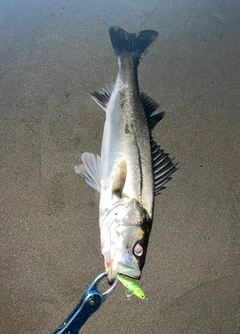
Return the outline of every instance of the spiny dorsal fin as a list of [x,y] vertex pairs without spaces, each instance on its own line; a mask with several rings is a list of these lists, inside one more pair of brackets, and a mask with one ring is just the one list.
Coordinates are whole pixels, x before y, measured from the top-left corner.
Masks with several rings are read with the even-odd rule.
[[103,90],[102,92],[92,92],[90,93],[94,101],[106,112],[107,106],[111,97],[112,92],[113,88],[113,85],[111,90],[107,88],[107,90]]
[[155,195],[158,195],[163,188],[164,190],[164,184],[168,182],[171,178],[170,176],[177,170],[176,166],[169,157],[167,153],[165,153],[163,149],[162,151],[158,145],[157,145],[153,139],[151,139],[152,162],[153,167],[154,187]]
[[98,155],[97,158],[92,154],[86,152],[82,154],[82,158],[83,164],[79,165],[80,166],[75,166],[75,169],[76,173],[80,174],[89,185],[93,188],[99,192],[100,192],[101,186],[101,177],[102,179],[101,172],[101,159]]
[[142,92],[141,91],[140,97],[141,95],[141,100],[144,108],[150,130],[154,130],[153,129],[156,125],[164,116],[164,112],[161,112],[155,115],[152,115],[154,111],[158,108],[159,105],[151,98],[146,94]]

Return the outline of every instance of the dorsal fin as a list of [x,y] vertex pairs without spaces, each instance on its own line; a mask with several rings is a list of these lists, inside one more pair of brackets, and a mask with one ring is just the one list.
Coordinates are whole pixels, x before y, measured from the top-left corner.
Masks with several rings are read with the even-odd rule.
[[153,129],[156,125],[164,116],[164,112],[161,112],[155,115],[152,115],[159,105],[151,98],[145,93],[143,92],[141,92],[140,96],[148,122],[148,123],[150,130],[154,130]]
[[151,140],[152,162],[153,169],[154,185],[154,189],[155,195],[158,195],[163,188],[164,190],[164,184],[171,180],[171,174],[172,174],[177,170],[176,166],[169,157],[167,153],[165,153],[163,149],[162,151],[160,148],[152,138]]
[[163,112],[161,112],[155,115],[150,116],[150,118],[148,119],[148,123],[151,131],[152,130],[153,130],[156,125],[159,121],[163,119],[165,113]]
[[151,116],[153,112],[157,109],[159,105],[150,97],[145,93],[143,92],[141,92],[140,96],[141,98],[141,102],[142,100],[143,106],[145,111],[148,116]]

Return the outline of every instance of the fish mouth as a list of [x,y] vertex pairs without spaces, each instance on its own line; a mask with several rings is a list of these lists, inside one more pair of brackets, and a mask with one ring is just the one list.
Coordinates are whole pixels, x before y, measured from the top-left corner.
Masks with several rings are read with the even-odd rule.
[[113,270],[113,266],[110,267],[109,272],[108,279],[110,284],[111,284],[115,281],[117,274],[122,274],[122,275],[130,277],[130,278],[139,279],[141,278],[141,272],[132,262],[132,265],[126,265],[126,264],[122,262],[118,262],[116,267]]

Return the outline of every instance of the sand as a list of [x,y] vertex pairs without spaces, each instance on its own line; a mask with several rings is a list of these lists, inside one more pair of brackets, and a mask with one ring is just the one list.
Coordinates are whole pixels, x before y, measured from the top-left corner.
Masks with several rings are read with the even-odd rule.
[[105,115],[90,97],[89,91],[112,85],[117,75],[117,63],[108,34],[109,25],[118,25],[131,32],[152,28],[159,32],[158,40],[139,65],[139,82],[141,89],[159,103],[159,111],[165,110],[165,117],[154,130],[154,139],[179,162],[179,170],[155,202],[155,217],[145,266],[140,284],[149,298],[145,303],[132,296],[128,301],[120,284],[115,292],[82,328],[81,333],[90,334],[100,333],[219,334],[240,334],[240,178],[239,174],[240,156],[240,101],[239,97],[240,77],[239,51],[240,9],[239,1],[202,0],[120,1],[113,0],[87,1],[1,0],[0,5],[0,147],[1,194],[0,199],[1,255],[0,264],[1,294],[0,327],[3,334],[19,333],[34,334],[50,333],[66,318],[95,277],[104,271],[98,227],[98,194],[74,173],[74,165],[81,163],[81,154],[86,151],[99,155]]

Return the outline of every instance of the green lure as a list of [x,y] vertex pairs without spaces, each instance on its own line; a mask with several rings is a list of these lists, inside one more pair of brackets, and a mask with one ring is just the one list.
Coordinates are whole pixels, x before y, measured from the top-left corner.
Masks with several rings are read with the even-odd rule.
[[118,274],[117,277],[118,280],[133,294],[142,300],[146,300],[146,296],[142,289],[134,282],[133,282],[122,276]]

